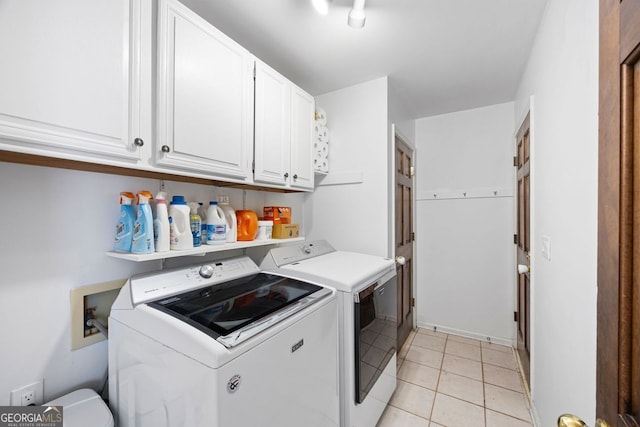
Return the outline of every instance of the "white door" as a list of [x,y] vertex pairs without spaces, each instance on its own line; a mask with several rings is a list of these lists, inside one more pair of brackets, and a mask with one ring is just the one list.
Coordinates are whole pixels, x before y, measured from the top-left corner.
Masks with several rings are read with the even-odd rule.
[[291,178],[290,184],[292,188],[307,189],[314,189],[313,155],[313,130],[315,110],[315,101],[313,97],[301,89],[295,86],[292,87],[291,110]]
[[290,151],[291,129],[291,83],[283,76],[259,60],[255,61],[255,123],[254,146],[254,182],[287,185],[290,178]]
[[139,136],[137,113],[140,78],[138,57],[139,41],[136,37],[140,28],[140,0],[48,0],[35,3],[27,1],[3,1],[0,5],[0,135],[3,139],[0,148],[13,151],[90,161],[97,159],[126,160],[134,162],[140,158],[139,147],[144,141],[133,142]]
[[231,178],[246,179],[250,177],[250,168],[252,129],[252,70],[249,52],[212,26],[193,12],[175,0],[162,0],[160,4],[159,16],[158,65],[158,141],[155,151],[158,164]]

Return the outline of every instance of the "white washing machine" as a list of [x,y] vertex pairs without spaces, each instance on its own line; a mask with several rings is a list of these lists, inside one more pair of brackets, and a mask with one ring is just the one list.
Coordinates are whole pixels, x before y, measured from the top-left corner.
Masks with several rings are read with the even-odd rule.
[[124,286],[112,307],[109,323],[109,388],[110,405],[119,427],[205,426],[210,427],[339,426],[339,402],[337,349],[337,301],[334,289],[272,274],[263,274],[247,256],[192,267],[169,270],[132,277]]
[[334,288],[338,291],[340,391],[340,426],[345,427],[370,427],[375,426],[396,388],[397,320],[397,290],[395,261],[386,258],[351,252],[337,251],[325,241],[316,241],[272,249],[259,265],[263,271]]

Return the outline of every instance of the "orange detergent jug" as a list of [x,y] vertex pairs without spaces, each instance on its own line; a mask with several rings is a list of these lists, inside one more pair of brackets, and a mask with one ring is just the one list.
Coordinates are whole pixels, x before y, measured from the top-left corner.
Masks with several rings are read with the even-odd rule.
[[258,228],[258,218],[257,214],[253,211],[249,210],[236,210],[237,224],[237,241],[250,241],[254,240],[257,234]]

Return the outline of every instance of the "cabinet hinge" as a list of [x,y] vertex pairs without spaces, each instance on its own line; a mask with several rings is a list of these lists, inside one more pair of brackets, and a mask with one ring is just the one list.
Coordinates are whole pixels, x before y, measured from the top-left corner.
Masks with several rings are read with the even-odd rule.
[[518,238],[517,234],[514,234],[513,237],[513,243],[517,245],[518,243]]
[[515,311],[513,313],[513,318],[514,322],[518,322],[518,313],[519,312]]
[[254,62],[253,67],[253,78],[255,81],[256,77],[256,62]]
[[416,298],[412,297],[411,302],[411,306],[414,307],[415,307],[415,299]]
[[[518,166],[517,157],[518,156],[514,156],[513,159],[513,166],[516,167]],[[254,76],[255,78],[255,74],[254,72]]]
[[255,173],[255,158],[252,162],[252,172]]

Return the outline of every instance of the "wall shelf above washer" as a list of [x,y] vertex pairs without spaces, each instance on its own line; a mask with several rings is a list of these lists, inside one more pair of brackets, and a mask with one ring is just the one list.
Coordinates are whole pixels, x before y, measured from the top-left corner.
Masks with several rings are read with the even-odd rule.
[[112,251],[106,252],[107,256],[132,261],[139,262],[187,256],[202,256],[208,253],[262,246],[275,245],[292,242],[305,241],[304,237],[296,237],[298,238],[281,239],[259,240],[247,241],[231,243],[227,243],[219,245],[204,245],[192,249],[184,250],[177,250],[166,252],[156,252],[149,254],[140,254],[124,253]]

